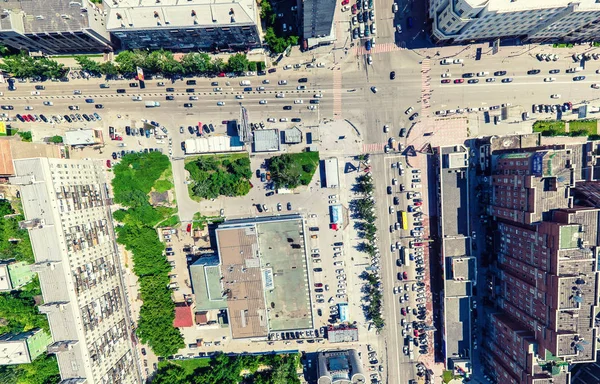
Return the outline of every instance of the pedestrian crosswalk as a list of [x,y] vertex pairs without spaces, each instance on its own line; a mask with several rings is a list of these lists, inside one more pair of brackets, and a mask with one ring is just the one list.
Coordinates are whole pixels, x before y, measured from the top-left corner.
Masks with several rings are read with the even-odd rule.
[[363,144],[362,154],[363,153],[381,153],[384,151],[384,147],[387,143],[375,143],[371,144]]
[[343,119],[342,112],[342,71],[335,67],[333,74],[333,119]]
[[431,87],[431,79],[430,72],[431,64],[430,59],[423,59],[422,64],[421,70],[422,76],[421,103],[421,108],[423,117],[428,115],[427,111],[430,107]]
[[362,45],[355,47],[355,55],[363,55],[368,53],[373,54],[383,53],[396,51],[403,50],[394,43],[383,43],[381,44],[374,44],[371,51],[367,51],[364,45]]

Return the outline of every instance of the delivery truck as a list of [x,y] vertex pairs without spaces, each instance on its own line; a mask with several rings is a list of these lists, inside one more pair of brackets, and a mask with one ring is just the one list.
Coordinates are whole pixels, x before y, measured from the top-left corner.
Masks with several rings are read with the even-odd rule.
[[160,103],[156,101],[147,101],[145,104],[146,108],[149,108],[160,107]]

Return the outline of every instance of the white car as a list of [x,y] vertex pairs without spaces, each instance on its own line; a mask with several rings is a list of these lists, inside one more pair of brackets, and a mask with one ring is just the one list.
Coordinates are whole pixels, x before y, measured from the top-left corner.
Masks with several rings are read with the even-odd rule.
[[198,96],[190,96],[189,99],[190,101],[194,101],[198,100]]
[[278,83],[278,85],[287,85],[287,80],[279,80]]
[[373,60],[371,55],[369,55],[371,54],[367,55],[367,64],[370,65],[372,64]]
[[324,96],[320,93],[318,94],[316,94],[312,97],[317,98],[321,98]]
[[267,104],[268,103],[267,100],[261,100],[260,99],[259,104]]
[[395,210],[393,206],[389,206],[389,213],[392,214],[396,211]]
[[488,73],[490,72],[483,71],[482,72],[478,72],[477,75],[479,77],[484,77],[490,74]]
[[142,101],[142,97],[140,96],[133,96],[132,99],[134,101]]
[[552,77],[546,77],[548,78],[544,78],[544,82],[553,82],[557,79]]
[[294,100],[294,104],[303,104],[303,100],[299,99],[295,99],[297,100]]
[[276,122],[276,119],[274,118],[267,118],[267,122],[271,122],[272,123]]
[[31,95],[39,95],[42,94],[38,91],[31,91]]
[[308,106],[307,107],[308,110],[314,110],[312,111],[316,110],[316,106],[312,105]]
[[600,84],[595,83],[590,86],[595,89],[599,89],[600,88]]
[[238,99],[242,99],[245,97],[242,95],[236,95],[235,98]]
[[556,99],[560,98],[562,96],[559,94],[553,94],[552,93],[551,98]]
[[413,110],[412,106],[411,108],[410,106],[406,111],[405,109],[405,114],[407,115],[411,113]]
[[51,101],[45,101],[44,100],[43,105],[48,106],[53,106],[53,102]]
[[212,90],[214,90],[214,92],[222,92],[222,88],[220,87],[216,87]]
[[283,122],[287,122],[288,120],[288,118],[280,118],[280,120],[278,121]]
[[464,62],[464,60],[462,59],[454,59],[453,62],[455,64],[463,64]]
[[33,107],[31,106],[27,106],[23,109],[28,110],[33,110]]
[[445,73],[444,73],[440,76],[443,78],[451,77],[451,73],[447,72]]
[[218,101],[217,104],[219,106],[223,106],[226,104],[222,101]]
[[283,93],[278,93],[277,95],[276,93],[276,98],[284,98],[285,96],[285,94]]
[[384,133],[388,133],[389,131],[389,125],[385,124],[387,125],[384,125],[383,129]]
[[282,68],[285,70],[287,70],[292,69],[292,65],[288,65],[290,64],[286,65]]
[[396,28],[397,33],[401,34],[402,33],[402,29],[401,24],[398,24],[397,23]]

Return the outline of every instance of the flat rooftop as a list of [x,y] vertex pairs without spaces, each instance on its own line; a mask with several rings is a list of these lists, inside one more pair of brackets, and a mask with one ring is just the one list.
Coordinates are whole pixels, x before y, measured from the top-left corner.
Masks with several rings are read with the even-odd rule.
[[249,225],[241,228],[220,229],[216,231],[221,263],[222,282],[226,297],[232,333],[232,338],[249,338],[266,337],[268,333],[266,312],[259,257],[257,233],[255,225]]
[[445,318],[446,356],[448,359],[457,357],[460,355],[465,356],[465,352],[470,350],[471,337],[470,322],[470,298],[465,297],[461,298],[445,298]]
[[107,30],[165,29],[171,29],[175,27],[183,27],[196,28],[200,26],[207,28],[212,27],[255,24],[258,18],[257,4],[252,0],[191,0],[184,2],[177,0],[163,0],[159,3],[155,0],[124,0],[120,1],[105,1],[104,4],[108,14],[106,22]]
[[463,220],[462,218],[468,217],[468,200],[467,196],[468,192],[467,172],[463,170],[447,169],[441,169],[442,196],[441,197],[443,236],[469,236],[468,231],[468,220]]
[[101,17],[95,6],[91,6],[87,1],[78,1],[75,7],[72,0],[26,1],[20,1],[10,0],[2,2],[2,10],[9,10],[9,14],[3,13],[0,19],[0,30],[21,29],[21,25],[25,33],[38,33],[72,31],[77,31],[89,27],[88,14]]

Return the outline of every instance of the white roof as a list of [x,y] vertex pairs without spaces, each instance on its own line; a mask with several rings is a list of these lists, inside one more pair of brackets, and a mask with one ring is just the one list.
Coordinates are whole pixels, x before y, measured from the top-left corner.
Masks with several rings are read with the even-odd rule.
[[324,160],[325,170],[326,188],[332,188],[339,187],[339,177],[338,162],[337,158],[330,158]]
[[[530,10],[566,7],[574,1],[570,0],[491,0],[487,1],[477,0],[462,0],[474,8],[479,8],[486,5],[489,11],[510,12]],[[580,5],[575,9],[584,10],[592,10],[590,9],[600,10],[600,3],[596,3],[596,0],[583,0],[576,2]]]
[[68,145],[90,145],[95,144],[94,133],[93,129],[81,129],[75,130],[66,131],[64,138],[64,143]]
[[255,24],[258,19],[257,6],[253,0],[191,0],[187,1],[177,0],[105,0],[104,4],[107,11],[106,26],[108,30],[161,29],[169,29],[183,27],[196,28],[201,26],[206,28],[240,24]]
[[212,153],[227,152],[240,151],[244,150],[244,146],[238,146],[232,147],[230,138],[226,136],[213,136],[205,138],[194,138],[185,140],[186,154],[207,153]]

